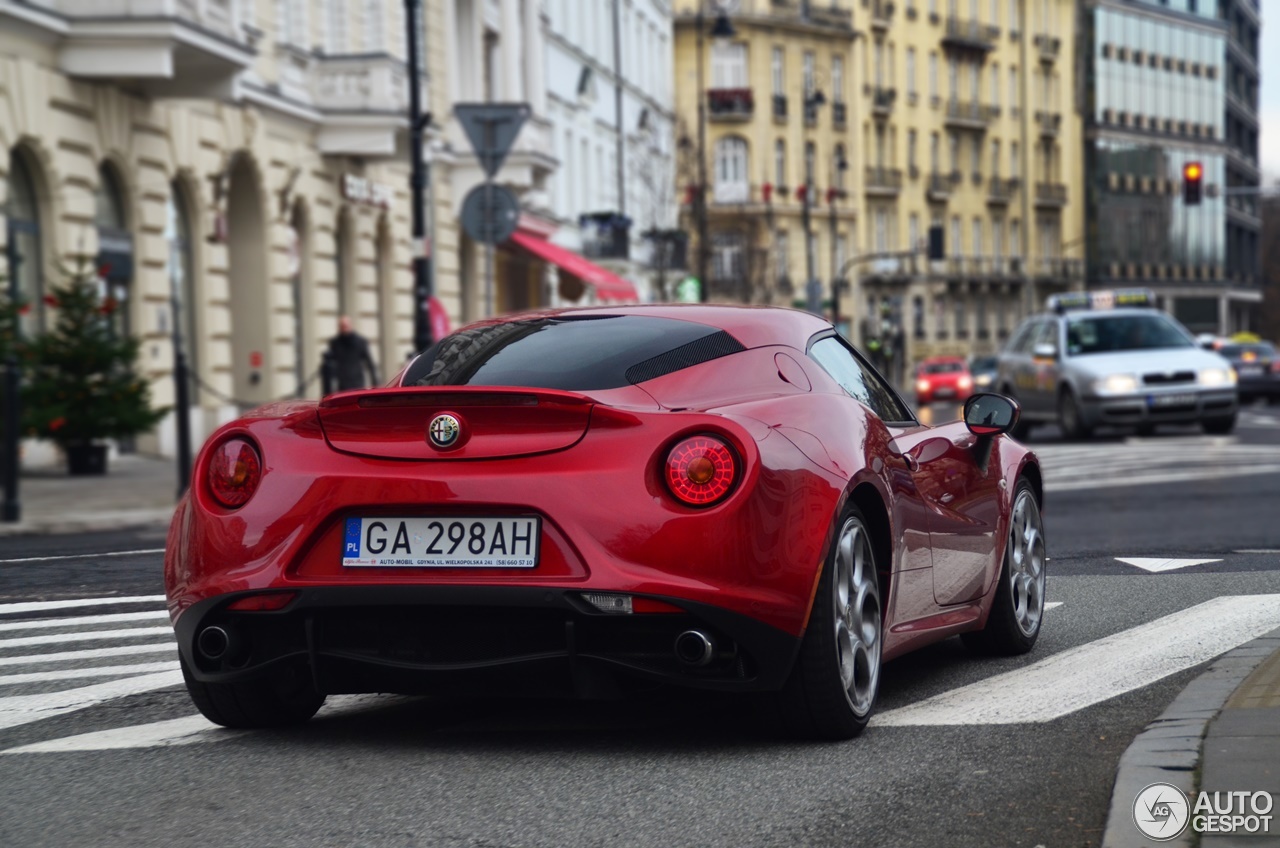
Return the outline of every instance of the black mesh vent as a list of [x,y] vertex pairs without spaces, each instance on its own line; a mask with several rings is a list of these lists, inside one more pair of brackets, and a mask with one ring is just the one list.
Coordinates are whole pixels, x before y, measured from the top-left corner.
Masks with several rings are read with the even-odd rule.
[[1197,373],[1190,371],[1183,372],[1161,373],[1148,373],[1143,376],[1143,384],[1150,385],[1188,384],[1197,382]]
[[745,347],[740,342],[727,332],[719,331],[634,365],[625,372],[626,379],[633,384],[640,383],[724,356],[744,351]]

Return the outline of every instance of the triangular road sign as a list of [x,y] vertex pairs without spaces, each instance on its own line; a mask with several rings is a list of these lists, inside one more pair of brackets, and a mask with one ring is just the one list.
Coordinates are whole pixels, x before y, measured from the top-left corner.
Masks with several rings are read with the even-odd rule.
[[486,175],[491,178],[497,173],[531,111],[528,103],[466,103],[455,105],[454,112],[467,135]]

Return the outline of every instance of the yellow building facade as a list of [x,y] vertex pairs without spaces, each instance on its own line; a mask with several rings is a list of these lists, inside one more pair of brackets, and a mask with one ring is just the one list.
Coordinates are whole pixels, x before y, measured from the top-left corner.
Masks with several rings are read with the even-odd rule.
[[[858,152],[851,147],[857,101],[853,70],[855,39],[853,2],[835,2],[803,13],[799,2],[745,0],[731,16],[732,36],[716,31],[725,25],[709,8],[699,24],[696,1],[675,3],[675,39],[678,182],[684,201],[682,220],[691,237],[690,267],[698,274],[699,156],[704,157],[708,245],[706,274],[710,299],[793,304],[807,302],[807,280],[831,280],[852,251],[858,220],[858,196],[852,191]],[[830,287],[821,285],[819,299],[830,309]],[[808,196],[809,244],[804,229],[807,183],[812,189]],[[705,123],[700,134],[699,99]]]
[[[710,3],[703,11],[703,49],[698,50],[697,2],[676,4],[676,60],[686,229],[698,240],[698,97],[704,97],[711,297],[808,305],[805,280],[815,277],[823,305],[864,348],[874,339],[894,349],[896,364],[935,354],[977,354],[995,350],[1024,316],[1041,308],[1046,294],[1082,284],[1082,132],[1074,78],[1075,10],[1069,0],[857,0],[829,5],[775,0],[742,0],[728,19],[734,32],[726,37]],[[814,182],[809,228],[814,251],[811,274],[799,190],[808,170]],[[930,228],[940,228],[944,260],[928,260]],[[824,103],[814,108],[804,92],[822,91]],[[699,55],[704,62],[702,87],[697,76]]]

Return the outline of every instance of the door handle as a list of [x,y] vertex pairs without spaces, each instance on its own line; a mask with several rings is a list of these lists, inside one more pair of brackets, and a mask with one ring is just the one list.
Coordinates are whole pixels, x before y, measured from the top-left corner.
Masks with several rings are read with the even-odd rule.
[[907,469],[913,472],[918,471],[920,467],[919,461],[908,453],[898,454],[897,457],[902,460]]

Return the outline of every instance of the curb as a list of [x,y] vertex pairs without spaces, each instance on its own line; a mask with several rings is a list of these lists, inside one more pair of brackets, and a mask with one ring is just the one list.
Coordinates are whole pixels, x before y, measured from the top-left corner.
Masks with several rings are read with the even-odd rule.
[[23,520],[12,524],[0,524],[0,537],[70,534],[144,528],[167,528],[174,514],[175,507],[152,509],[129,510],[107,513],[97,513],[77,517],[73,515],[50,519]]
[[[1102,843],[1103,848],[1148,848],[1153,842],[1143,836],[1134,824],[1132,811],[1135,799],[1142,789],[1154,783],[1169,783],[1190,795],[1197,791],[1197,771],[1200,764],[1203,739],[1209,726],[1238,687],[1262,662],[1280,649],[1280,633],[1278,629],[1238,647],[1218,658],[1180,693],[1163,713],[1138,734],[1119,760]],[[1198,838],[1188,827],[1179,837],[1160,843],[1178,848],[1191,848]]]

